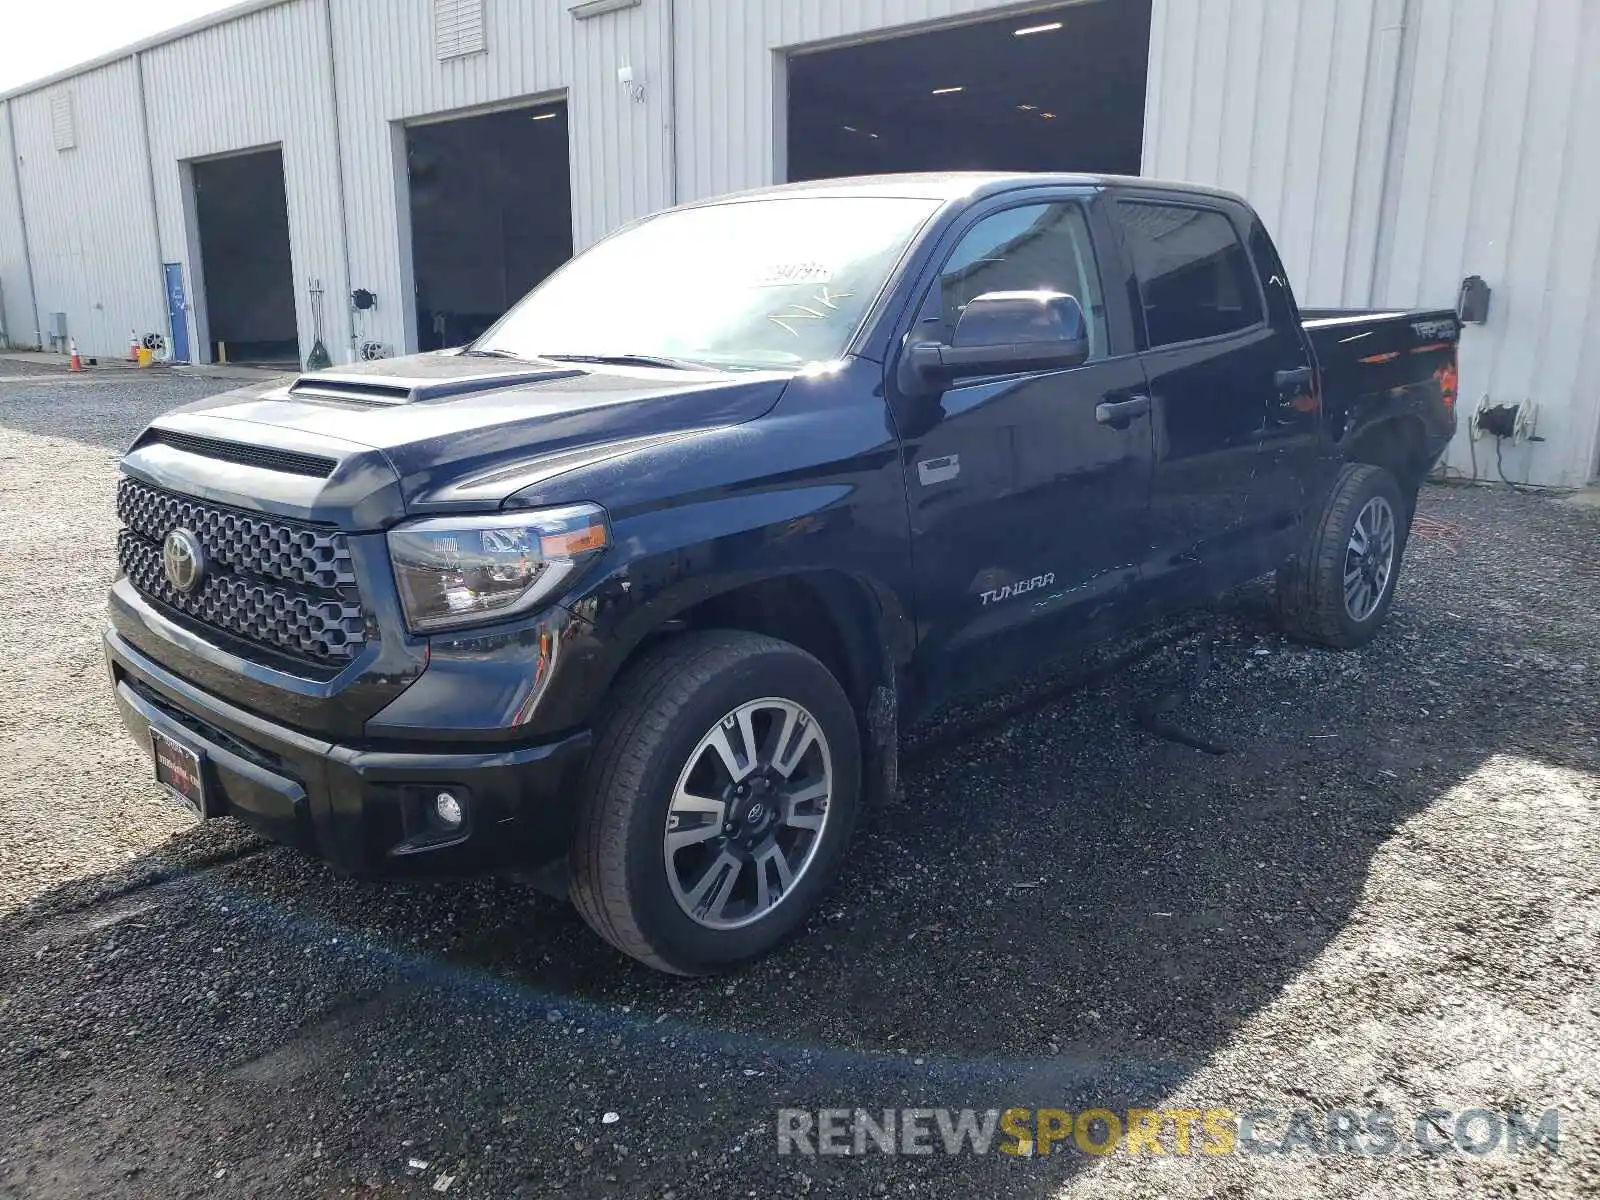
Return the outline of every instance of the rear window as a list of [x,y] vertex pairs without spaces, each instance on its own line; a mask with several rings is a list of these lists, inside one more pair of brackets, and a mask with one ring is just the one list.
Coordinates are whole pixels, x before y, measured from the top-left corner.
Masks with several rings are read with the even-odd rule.
[[1119,202],[1118,213],[1138,281],[1150,345],[1156,347],[1218,336],[1250,328],[1262,319],[1259,293],[1248,256],[1230,221],[1216,210],[1136,201]]

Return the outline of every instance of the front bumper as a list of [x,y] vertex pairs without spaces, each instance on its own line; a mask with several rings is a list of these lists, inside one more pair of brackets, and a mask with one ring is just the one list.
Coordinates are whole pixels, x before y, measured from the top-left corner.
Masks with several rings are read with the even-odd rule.
[[[150,726],[202,754],[209,816],[233,815],[269,839],[313,853],[349,872],[388,874],[466,874],[507,866],[532,866],[564,854],[573,829],[577,788],[590,745],[587,731],[533,745],[487,745],[400,750],[336,744],[317,739],[237,707],[185,681],[139,652],[113,629],[106,630],[104,647],[122,720],[136,740],[148,750]],[[466,799],[466,819],[459,830],[445,830],[428,815],[433,797],[445,787]]]

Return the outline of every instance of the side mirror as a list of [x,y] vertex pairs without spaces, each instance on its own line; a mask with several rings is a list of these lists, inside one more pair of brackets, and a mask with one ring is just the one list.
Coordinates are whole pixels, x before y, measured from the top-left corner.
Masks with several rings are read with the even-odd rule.
[[912,371],[923,383],[939,385],[964,377],[1077,367],[1087,360],[1090,351],[1086,319],[1078,299],[1068,294],[1043,290],[983,293],[968,303],[957,323],[951,345],[917,342],[908,347],[907,360]]

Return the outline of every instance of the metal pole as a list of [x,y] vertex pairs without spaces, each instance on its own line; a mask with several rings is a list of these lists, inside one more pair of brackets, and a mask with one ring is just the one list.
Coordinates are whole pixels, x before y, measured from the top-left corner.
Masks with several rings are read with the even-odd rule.
[[351,271],[351,263],[344,169],[344,161],[331,0],[324,0],[325,32],[335,154],[336,190],[339,214],[342,258],[344,279],[342,311],[346,322],[352,362],[356,357],[356,334],[349,297],[354,286]]
[[668,141],[669,201],[672,206],[679,204],[679,100],[678,96],[676,0],[667,0],[666,6],[668,133]]
[[1406,97],[1401,94],[1406,90],[1406,73],[1412,12],[1411,0],[1397,0],[1399,7],[1398,35],[1399,43],[1396,48],[1392,96],[1378,194],[1379,213],[1373,239],[1373,248],[1366,303],[1369,308],[1377,306],[1379,271],[1385,257],[1384,250],[1392,238],[1390,231],[1393,215],[1390,196],[1399,120]]
[[14,190],[19,224],[22,236],[24,261],[35,328],[34,348],[43,348],[42,328],[24,205],[20,179],[20,154],[16,138],[14,118],[14,101],[6,101],[6,114]]
[[[155,256],[155,277],[159,299],[157,310],[159,323],[162,313],[170,316],[165,275],[165,267],[162,249],[154,163],[148,115],[145,79],[142,53],[135,53],[134,58],[139,100],[139,115],[141,139],[146,166],[147,186]],[[177,341],[177,331],[169,328],[169,356]],[[187,312],[181,317],[187,324]]]

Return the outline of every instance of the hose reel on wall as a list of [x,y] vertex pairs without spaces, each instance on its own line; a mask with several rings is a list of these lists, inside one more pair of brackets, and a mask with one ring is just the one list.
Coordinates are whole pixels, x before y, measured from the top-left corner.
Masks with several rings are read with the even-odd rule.
[[359,357],[363,361],[375,361],[391,357],[388,344],[365,337],[365,315],[377,307],[377,294],[366,288],[357,288],[351,292],[351,306],[355,331],[354,338],[357,344]]
[[1496,470],[1501,482],[1520,491],[1522,487],[1506,476],[1503,462],[1503,449],[1508,442],[1514,446],[1544,440],[1536,434],[1538,407],[1535,401],[1527,399],[1515,404],[1493,403],[1486,393],[1481,399],[1469,422],[1469,449],[1472,453],[1472,479],[1477,480],[1477,457],[1473,446],[1486,435],[1494,440]]
[[1533,440],[1539,440],[1535,434],[1537,422],[1537,404],[1530,399],[1514,404],[1494,404],[1486,393],[1481,399],[1470,420],[1469,431],[1472,441],[1478,441],[1485,435],[1517,445]]

